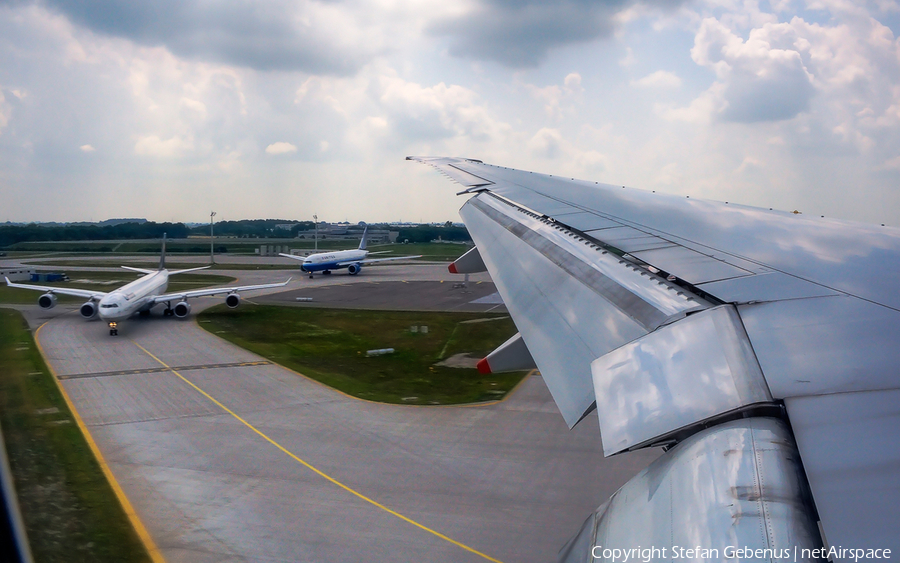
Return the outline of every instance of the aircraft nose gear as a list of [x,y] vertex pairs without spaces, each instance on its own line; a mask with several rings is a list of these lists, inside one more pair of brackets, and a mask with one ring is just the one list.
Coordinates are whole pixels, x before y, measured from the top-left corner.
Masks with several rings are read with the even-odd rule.
[[117,328],[117,323],[113,321],[109,322],[109,327],[110,335],[113,336],[117,336],[118,333]]

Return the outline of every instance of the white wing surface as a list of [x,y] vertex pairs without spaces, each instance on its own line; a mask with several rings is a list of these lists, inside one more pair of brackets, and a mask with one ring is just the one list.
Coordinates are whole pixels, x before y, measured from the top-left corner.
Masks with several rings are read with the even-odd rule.
[[54,294],[65,295],[97,300],[106,295],[106,293],[97,291],[72,288],[67,288],[42,286],[27,284],[22,284],[11,282],[8,278],[4,278],[8,287],[42,291]]
[[400,260],[407,260],[411,259],[420,258],[422,255],[417,255],[413,256],[394,257],[380,258],[370,259],[356,260],[352,260],[340,262],[337,263],[338,266],[346,266],[352,264],[367,264],[381,262]]
[[284,287],[290,282],[292,278],[288,278],[285,282],[266,284],[242,286],[214,288],[166,294],[153,297],[152,300],[153,304],[184,300],[198,297],[219,295],[249,291]]
[[[805,516],[820,519],[828,545],[859,549],[891,549],[900,554],[900,360],[900,230],[664,194],[492,166],[472,159],[407,157],[431,165],[466,188],[459,194],[472,195],[460,211],[482,259],[568,425],[574,425],[596,403],[605,454],[660,444],[673,446],[721,441],[725,432],[706,438],[711,429],[774,417],[790,425],[815,504]],[[594,539],[603,534],[602,509],[596,516]],[[853,559],[853,555],[831,554],[834,561]],[[776,470],[791,472],[796,460]],[[779,479],[772,475],[760,475],[754,479]],[[754,432],[750,422],[741,432]],[[636,513],[633,506],[618,513]]]

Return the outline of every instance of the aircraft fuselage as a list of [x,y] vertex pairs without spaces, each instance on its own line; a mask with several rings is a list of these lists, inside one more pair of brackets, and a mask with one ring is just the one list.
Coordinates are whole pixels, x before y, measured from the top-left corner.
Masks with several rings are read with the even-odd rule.
[[165,293],[168,283],[169,272],[165,270],[160,270],[145,275],[111,292],[100,299],[98,314],[101,319],[108,322],[120,321],[128,318],[138,312],[149,309],[153,303],[151,298]]
[[333,252],[314,254],[307,257],[303,260],[301,267],[302,271],[310,273],[321,271],[328,271],[347,267],[356,261],[364,260],[368,254],[367,250],[353,249]]

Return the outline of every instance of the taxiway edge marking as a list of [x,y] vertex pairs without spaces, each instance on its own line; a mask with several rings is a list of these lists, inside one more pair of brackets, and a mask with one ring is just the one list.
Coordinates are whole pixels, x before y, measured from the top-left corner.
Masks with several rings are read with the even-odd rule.
[[151,560],[155,563],[166,563],[165,559],[138,515],[118,482],[87,427],[58,377],[57,372],[47,358],[39,339],[40,332],[46,323],[42,323],[36,331],[34,339],[39,352],[43,358],[59,390],[77,425],[99,465],[103,473],[118,499],[125,513],[139,538],[144,545]]
[[299,457],[258,429],[205,391],[168,365],[145,348],[136,342],[132,341],[136,346],[179,378],[247,427],[262,438],[305,467],[336,486],[396,517],[403,521],[421,529],[462,549],[494,563],[502,563],[501,561],[474,549],[401,514],[355,490],[320,470]]

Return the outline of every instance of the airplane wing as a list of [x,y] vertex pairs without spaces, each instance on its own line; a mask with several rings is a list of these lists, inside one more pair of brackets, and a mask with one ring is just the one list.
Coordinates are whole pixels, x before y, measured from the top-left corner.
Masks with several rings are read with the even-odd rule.
[[98,300],[107,294],[104,292],[73,288],[68,288],[41,286],[35,285],[14,283],[5,277],[6,284],[10,287],[40,291],[56,294],[72,296],[95,300]]
[[[460,211],[480,255],[465,262],[488,270],[566,422],[572,427],[596,405],[605,455],[662,444],[672,449],[600,508],[580,536],[609,547],[629,537],[646,543],[664,537],[743,538],[733,512],[718,531],[709,519],[701,521],[701,529],[680,535],[691,524],[672,516],[663,536],[639,537],[662,530],[641,525],[626,533],[611,520],[649,517],[657,489],[667,482],[669,503],[680,492],[687,504],[704,504],[698,478],[731,482],[732,493],[721,491],[723,505],[733,511],[749,498],[729,498],[746,485],[764,494],[754,494],[770,548],[779,530],[818,542],[817,517],[829,546],[900,550],[900,382],[900,294],[895,287],[900,275],[900,230],[664,194],[493,166],[472,159],[407,157],[432,166],[464,187],[459,193],[470,197]],[[725,476],[712,470],[724,454],[753,451],[759,460],[777,444],[786,448],[779,464],[754,467],[758,480],[742,485],[735,466]],[[760,482],[789,484],[797,502],[792,509],[765,493]],[[748,435],[762,436],[760,422],[775,420],[784,428],[767,428],[771,448],[759,447]],[[830,554],[835,561],[852,559],[853,554]],[[807,481],[813,502],[803,504]]]
[[218,295],[282,287],[286,286],[293,278],[288,278],[285,282],[255,285],[215,288],[173,293],[153,297],[153,304],[160,303],[166,303],[174,301],[180,301],[198,297]]
[[368,264],[373,263],[400,260],[407,260],[411,259],[420,258],[422,255],[416,255],[414,256],[393,257],[383,258],[369,259],[357,260],[353,260],[342,262],[338,262],[336,266],[346,266],[352,264]]

